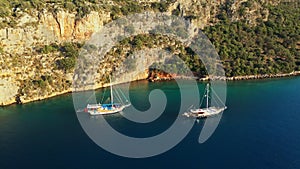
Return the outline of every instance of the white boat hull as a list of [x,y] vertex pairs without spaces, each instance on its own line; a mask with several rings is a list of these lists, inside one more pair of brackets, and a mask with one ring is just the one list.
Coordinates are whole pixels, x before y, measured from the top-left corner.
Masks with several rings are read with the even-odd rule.
[[[110,79],[110,99],[111,103],[109,104],[88,104],[86,108],[85,107],[85,112],[86,112],[93,116],[96,115],[107,115],[117,113],[123,111],[123,109],[130,106],[131,104],[126,101],[129,104],[114,103],[113,90],[111,79],[111,76]],[[122,100],[121,98],[118,99]]]
[[213,107],[209,107],[209,108],[193,109],[192,109],[188,112],[184,113],[183,116],[189,117],[200,118],[204,118],[217,115],[224,111],[224,110],[228,108],[226,107],[219,108]]
[[[210,90],[209,82],[206,87],[204,97],[206,97],[206,108],[190,109],[189,112],[184,113],[183,116],[189,117],[200,118],[204,118],[217,115],[224,111],[227,108],[224,103],[217,97],[221,103],[223,103],[224,107],[210,107],[209,104],[209,100],[210,96],[209,95],[210,91],[209,88]],[[215,93],[216,96],[216,94],[213,89],[212,91],[214,91],[211,93]],[[200,106],[202,103],[201,101]]]
[[96,109],[94,110],[90,110],[87,112],[91,115],[106,115],[118,113],[124,110],[125,108],[130,106],[130,104],[126,105],[124,105],[120,107],[114,108],[110,110],[101,109],[103,110]]
[[125,107],[119,107],[121,108],[112,109],[114,110],[99,111],[97,110],[89,111],[87,112],[91,115],[103,115],[114,114],[122,111]]

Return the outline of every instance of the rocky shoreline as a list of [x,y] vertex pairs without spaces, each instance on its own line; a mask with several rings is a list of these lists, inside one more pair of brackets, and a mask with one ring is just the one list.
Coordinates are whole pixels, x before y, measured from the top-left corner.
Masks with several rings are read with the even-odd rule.
[[240,76],[230,77],[226,77],[226,80],[229,81],[247,80],[262,79],[276,78],[287,77],[294,76],[298,76],[300,75],[300,71],[295,71],[290,73],[274,74],[258,75],[254,75]]
[[[298,76],[300,75],[300,71],[295,71],[290,73],[274,74],[256,75],[237,76],[233,77],[209,76],[199,78],[195,78],[199,81],[207,81],[212,79],[213,80],[221,80],[232,81],[249,80],[262,79],[277,78],[294,76]],[[171,75],[158,74],[153,75],[148,77],[147,80],[151,82],[163,81],[177,79],[196,79],[194,78],[189,77],[185,76]]]
[[[209,77],[199,78],[195,80],[202,81],[207,81],[211,79],[216,80],[236,81],[245,80],[265,79],[274,78],[280,78],[285,77],[298,76],[300,75],[300,71],[295,71],[290,73],[263,75],[249,75],[245,76],[225,77]],[[16,97],[15,101],[10,101],[6,103],[3,103],[0,107],[8,106],[14,104],[24,104],[36,101],[39,101],[47,99],[65,94],[73,92],[71,91],[73,90],[70,89],[59,92],[56,92],[51,94],[47,96],[42,96],[27,100],[25,100],[17,96]],[[149,80],[147,81],[153,82],[166,81],[176,79],[196,79],[191,77],[183,76],[170,75],[158,76],[152,76],[149,74],[150,75],[146,78],[144,80]],[[109,86],[107,85],[109,84],[105,84],[100,86],[98,85],[95,90],[98,89]],[[137,79],[139,80],[143,80],[144,79]]]

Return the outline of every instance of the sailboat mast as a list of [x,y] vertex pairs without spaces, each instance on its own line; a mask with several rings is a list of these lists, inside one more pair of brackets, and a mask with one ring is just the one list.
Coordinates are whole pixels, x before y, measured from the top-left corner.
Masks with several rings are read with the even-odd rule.
[[111,76],[110,78],[110,94],[111,100],[111,104],[113,104],[113,92],[112,87]]
[[206,108],[210,107],[209,106],[209,82],[206,87]]

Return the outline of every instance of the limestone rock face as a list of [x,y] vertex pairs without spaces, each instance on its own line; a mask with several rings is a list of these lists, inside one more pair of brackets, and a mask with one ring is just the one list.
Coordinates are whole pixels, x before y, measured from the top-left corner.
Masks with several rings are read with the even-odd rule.
[[[71,91],[72,76],[61,70],[55,69],[57,58],[61,57],[58,53],[42,54],[37,52],[37,48],[54,43],[59,44],[66,42],[84,42],[90,38],[92,34],[100,30],[103,25],[111,21],[111,12],[104,11],[93,11],[79,19],[75,14],[62,9],[53,11],[48,11],[45,9],[41,11],[33,11],[29,14],[19,11],[20,18],[16,22],[16,26],[0,29],[0,105],[6,105],[16,102],[16,96],[21,94],[21,101],[26,102],[34,100],[42,99],[66,92]],[[189,19],[194,27],[203,28],[206,26],[215,24],[217,22],[216,15],[220,8],[220,6],[228,0],[172,0],[168,7],[168,13],[171,14],[175,11],[178,15]],[[265,20],[268,18],[268,11],[261,5],[267,3],[274,4],[279,3],[279,0],[237,0],[231,5],[232,15],[232,20],[244,19],[253,22],[258,18]],[[245,10],[246,14],[242,18],[238,14],[238,9],[244,1],[253,1],[253,8],[249,8]],[[152,2],[161,2],[164,0],[139,0],[140,5]],[[42,82],[37,80],[50,76],[52,79],[47,81],[52,85],[40,83]],[[108,5],[114,5],[113,1],[107,1]],[[142,74],[139,78],[145,78],[147,74]],[[31,95],[22,95],[22,93],[28,93],[29,90]],[[45,89],[41,90],[35,86],[43,87]],[[0,22],[5,21],[1,17]],[[31,89],[36,87],[36,91]]]
[[111,19],[109,14],[94,12],[94,11],[92,12],[86,16],[81,20],[76,21],[74,25],[74,33],[72,34],[74,38],[75,39],[80,41],[88,39],[92,34],[93,33],[99,31],[102,26],[103,26],[105,22],[107,22]]
[[[87,40],[93,33],[98,31],[105,23],[111,21],[110,12],[101,11],[101,12],[92,11],[81,19],[76,18],[76,14],[61,10],[60,10],[55,13],[44,10],[36,13],[33,16],[25,13],[23,15],[17,22],[18,23],[16,28],[10,28],[0,29],[0,37],[1,41],[0,44],[6,53],[17,53],[19,54],[31,52],[33,46],[43,45],[53,43],[60,43],[66,41],[79,41],[81,42]],[[205,26],[213,24],[220,5],[226,2],[226,0],[176,0],[171,3],[168,10],[170,14],[175,10],[179,10],[179,15],[189,18],[191,20],[192,24],[200,28],[204,28]],[[280,1],[260,0],[259,2],[251,0],[235,0],[231,7],[233,14],[232,21],[241,19],[237,12],[242,2],[249,1],[253,1],[253,7],[246,9],[246,14],[242,18],[249,20],[250,23],[255,21],[259,17],[266,21],[268,15],[268,11],[262,8],[262,4],[268,3],[275,4]],[[157,0],[153,0],[153,2],[157,2]],[[144,1],[139,2],[144,4]]]
[[15,96],[17,95],[19,87],[17,85],[13,80],[5,79],[0,79],[0,92],[1,90],[0,99],[0,105],[5,105],[14,103],[16,100],[15,101]]
[[[109,13],[104,13],[92,12],[80,20],[76,20],[75,13],[69,13],[65,11],[61,10],[55,14],[45,11],[40,12],[35,16],[30,16],[27,14],[19,20],[19,27],[15,28],[6,28],[0,30],[1,44],[4,51],[11,54],[15,53],[20,54],[32,51],[33,46],[43,45],[53,43],[61,43],[67,41],[85,41],[90,37],[92,33],[98,31],[104,23],[109,21],[110,17]],[[27,26],[23,26],[27,23]]]
[[175,9],[180,10],[179,16],[183,16],[193,18],[191,21],[192,23],[193,24],[201,29],[210,24],[211,19],[214,18],[217,13],[220,4],[224,3],[227,0],[178,0],[170,7],[169,11],[177,10]]
[[[109,13],[92,11],[84,17],[78,20],[75,13],[70,13],[61,9],[55,13],[44,10],[31,15],[24,13],[17,23],[17,26],[13,28],[0,29],[0,44],[2,52],[0,55],[0,94],[0,105],[8,105],[16,102],[16,96],[20,94],[19,101],[25,103],[34,100],[38,100],[71,91],[70,81],[72,83],[72,75],[56,68],[56,59],[60,57],[58,53],[42,54],[36,53],[37,48],[54,43],[58,44],[66,42],[83,42],[89,39],[92,33],[99,31],[101,27],[111,19]],[[40,79],[45,76],[53,78],[51,81],[51,85],[41,83]],[[23,93],[31,93],[29,95]],[[40,87],[44,88],[41,91]]]

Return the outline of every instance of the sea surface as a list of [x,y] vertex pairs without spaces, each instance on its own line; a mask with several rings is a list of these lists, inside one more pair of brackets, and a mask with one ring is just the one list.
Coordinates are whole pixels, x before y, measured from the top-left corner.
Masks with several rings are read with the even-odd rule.
[[[197,121],[189,134],[174,148],[160,155],[148,158],[134,159],[117,156],[106,151],[93,142],[83,130],[78,120],[73,106],[72,95],[68,94],[42,101],[21,105],[14,105],[0,108],[0,169],[18,169],[22,168],[39,169],[108,169],[133,168],[154,169],[176,168],[181,169],[186,168],[211,169],[300,169],[300,77],[290,78],[227,82],[227,100],[226,104],[228,108],[223,114],[220,122],[214,134],[203,144],[198,144],[198,138],[205,120]],[[149,83],[145,81],[131,83],[131,95],[133,105],[140,110],[147,110],[150,105],[147,99],[150,91],[154,89],[162,89],[166,94],[171,106],[167,106],[166,113],[152,123],[137,126],[117,114],[107,118],[110,124],[117,130],[130,136],[143,137],[153,136],[162,132],[170,126],[177,114],[173,113],[180,101],[176,82],[169,82]],[[199,88],[203,89],[205,84],[199,82]],[[102,93],[104,89],[97,91],[98,96]]]

